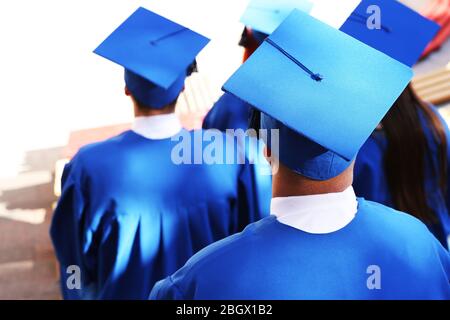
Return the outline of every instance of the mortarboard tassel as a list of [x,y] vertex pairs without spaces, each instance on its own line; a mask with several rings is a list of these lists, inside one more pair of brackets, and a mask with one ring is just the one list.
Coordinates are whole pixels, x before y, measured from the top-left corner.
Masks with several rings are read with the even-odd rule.
[[184,27],[180,29],[162,36],[156,39],[150,41],[150,43],[151,45],[155,45],[159,42],[166,39],[171,37],[180,33],[188,30],[188,29]]
[[277,49],[284,55],[296,64],[306,72],[309,74],[312,79],[318,82],[322,81],[324,79],[322,75],[313,72],[303,64],[274,42],[269,38],[268,37],[265,41]]

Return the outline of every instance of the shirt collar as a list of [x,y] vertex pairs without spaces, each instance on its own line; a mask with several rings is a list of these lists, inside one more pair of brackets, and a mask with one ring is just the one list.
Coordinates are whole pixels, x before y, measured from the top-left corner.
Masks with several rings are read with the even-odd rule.
[[182,130],[182,126],[180,120],[176,114],[172,113],[172,114],[161,115],[142,117],[136,117],[133,122],[132,131],[139,135],[152,140],[158,140],[167,139],[176,135]]
[[350,187],[343,192],[317,195],[289,197],[273,198],[271,204],[271,214],[276,216],[278,221],[281,223],[303,231],[308,233],[317,234],[325,234],[337,231],[345,227],[355,218],[358,208],[358,204],[356,196],[352,187]]

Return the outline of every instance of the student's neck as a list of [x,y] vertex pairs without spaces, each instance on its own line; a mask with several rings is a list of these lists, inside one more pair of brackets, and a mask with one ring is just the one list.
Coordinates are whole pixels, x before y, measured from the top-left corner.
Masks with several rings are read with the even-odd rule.
[[273,197],[286,197],[297,196],[316,195],[343,192],[352,185],[353,179],[353,165],[343,173],[337,177],[327,181],[317,181],[311,180],[299,175],[283,166],[281,164],[278,171],[273,178]]

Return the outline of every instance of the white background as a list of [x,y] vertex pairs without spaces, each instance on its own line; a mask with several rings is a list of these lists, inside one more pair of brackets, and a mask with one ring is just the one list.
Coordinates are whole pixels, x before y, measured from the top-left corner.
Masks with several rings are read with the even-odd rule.
[[[0,0],[0,176],[14,176],[20,169],[21,159],[26,151],[66,145],[70,132],[79,129],[129,122],[132,117],[130,101],[123,94],[123,69],[91,53],[101,42],[139,6],[143,6],[208,36],[213,40],[198,58],[200,70],[210,81],[210,87],[219,92],[220,86],[241,63],[242,51],[237,44],[243,26],[238,22],[249,0],[26,0]],[[428,2],[423,0],[404,1],[417,7]]]
[[25,151],[66,145],[70,131],[130,121],[132,116],[130,103],[123,93],[123,69],[91,52],[139,6],[145,7],[193,29],[213,39],[199,58],[200,71],[211,80],[211,86],[218,88],[241,62],[242,51],[237,45],[242,28],[239,19],[248,1],[243,0],[214,1],[210,0],[150,0],[144,1],[122,0],[7,0],[0,2],[0,154],[0,176],[14,176],[20,168],[21,159]]

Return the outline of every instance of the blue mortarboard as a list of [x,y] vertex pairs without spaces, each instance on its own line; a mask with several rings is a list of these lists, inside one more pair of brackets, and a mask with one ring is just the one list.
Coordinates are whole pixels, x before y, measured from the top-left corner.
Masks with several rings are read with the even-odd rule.
[[184,81],[197,55],[208,43],[209,39],[187,28],[143,8],[139,8],[102,43],[94,52],[99,55],[120,65],[125,68],[125,80],[128,88],[136,99],[144,105],[155,108],[160,108],[174,101],[184,87]]
[[294,9],[300,10],[307,13],[320,20],[336,28],[340,28],[350,14],[357,6],[361,0],[278,0],[252,0],[249,4],[240,21],[254,30],[267,34],[271,34]]
[[[327,180],[339,174],[356,156],[357,152],[412,78],[413,73],[411,69],[386,55],[296,9],[282,24],[236,72],[224,85],[224,90],[240,98],[265,114],[262,118],[263,128],[269,129],[281,127],[288,129],[280,131],[280,161],[297,172],[315,180]],[[292,146],[289,141],[294,136],[311,142]],[[283,135],[288,136],[285,141]]]
[[[427,45],[433,38],[438,31],[440,26],[432,21],[427,19],[416,12],[397,1],[389,0],[363,0],[340,29],[342,31],[399,61],[409,66],[414,65],[420,57]],[[378,18],[379,28],[373,29]]]
[[298,9],[303,11],[308,12],[312,9],[313,3],[307,0],[252,0],[249,4],[241,19],[241,22],[255,30],[265,34],[271,34],[294,9]]

